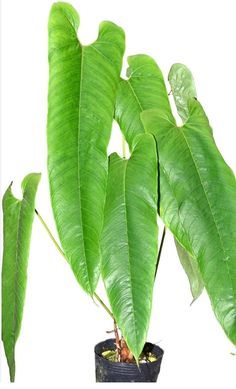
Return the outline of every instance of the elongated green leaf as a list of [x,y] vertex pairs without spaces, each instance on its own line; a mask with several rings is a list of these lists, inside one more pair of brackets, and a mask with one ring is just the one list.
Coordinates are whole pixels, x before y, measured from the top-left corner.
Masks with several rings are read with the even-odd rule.
[[146,55],[136,55],[128,57],[128,61],[129,67],[127,71],[127,80],[121,80],[117,94],[116,102],[115,117],[128,143],[131,151],[133,148],[133,140],[137,134],[146,132],[140,118],[140,113],[145,110],[153,108],[161,108],[163,111],[170,112],[170,105],[162,74],[159,68],[153,59]]
[[134,144],[134,150],[129,160],[122,159],[116,153],[110,156],[107,194],[105,210],[104,225],[102,236],[102,275],[114,316],[131,351],[137,359],[145,343],[150,317],[157,251],[157,161],[155,139],[149,134],[144,134],[136,138]]
[[178,113],[185,123],[189,116],[188,103],[189,98],[196,98],[197,96],[194,80],[191,72],[184,64],[177,63],[172,66],[169,73],[168,78],[174,98]]
[[199,102],[191,98],[188,103],[190,115],[186,123],[181,127],[177,127],[172,115],[167,116],[160,110],[150,110],[141,114],[146,130],[154,134],[157,141],[158,149],[160,170],[161,206],[160,212],[165,224],[170,228],[178,240],[193,257],[197,259],[204,283],[216,315],[228,337],[236,344],[236,230],[236,183],[234,175],[223,159],[215,144],[208,120]]
[[174,239],[178,255],[181,263],[184,269],[189,280],[190,287],[193,298],[193,301],[197,299],[201,294],[203,290],[204,286],[204,285],[201,274],[199,270],[199,268],[197,260],[190,255],[178,242],[176,239]]
[[2,271],[2,337],[10,373],[11,382],[14,382],[15,376],[15,345],[20,332],[24,304],[27,276],[27,268],[33,219],[34,217],[34,205],[36,193],[41,174],[32,173],[26,176],[22,183],[23,199],[19,200],[14,197],[11,190],[11,185],[4,194],[3,201],[3,233],[4,241]]
[[49,58],[50,72],[48,102],[48,168],[52,206],[58,232],[62,247],[76,277],[80,284],[86,292],[92,295],[96,287],[99,275],[100,249],[99,244],[102,226],[108,165],[106,151],[110,135],[116,93],[124,49],[124,34],[121,28],[109,22],[104,22],[100,25],[98,39],[89,46],[82,46],[77,37],[77,29],[79,25],[79,17],[73,7],[65,3],[55,3],[52,7],[49,20]]
[[[177,109],[178,112],[184,123],[186,122],[190,114],[188,105],[188,101],[190,97],[196,98],[197,95],[194,80],[191,72],[185,65],[177,63],[172,66],[169,73],[168,78]],[[193,298],[195,300],[199,297],[204,287],[201,275],[199,270],[197,261],[180,245],[176,239],[175,240],[178,255],[181,263],[188,277]]]
[[[161,71],[153,59],[145,55],[136,55],[128,58],[129,67],[127,73],[128,80],[121,80],[117,95],[116,104],[115,117],[121,128],[131,150],[133,146],[133,142],[135,135],[146,132],[140,118],[140,113],[147,109],[154,108],[159,108],[168,116],[171,111],[168,97]],[[184,98],[192,93],[194,83],[190,73],[183,64],[181,70],[179,64],[175,64],[172,68],[169,76],[173,90],[174,97],[176,97],[179,102],[178,108],[181,109],[181,102],[185,102]],[[188,275],[189,281],[192,281],[191,289],[195,297],[198,293],[196,286],[199,282],[199,289],[200,287],[199,277],[194,279],[192,270]],[[183,254],[183,258],[180,258],[181,264],[186,263],[187,257],[191,263],[192,259],[191,256],[183,248],[178,251],[178,255]],[[183,267],[186,272],[194,266],[195,265]],[[176,81],[185,83],[181,87]],[[184,104],[180,113],[186,109]]]

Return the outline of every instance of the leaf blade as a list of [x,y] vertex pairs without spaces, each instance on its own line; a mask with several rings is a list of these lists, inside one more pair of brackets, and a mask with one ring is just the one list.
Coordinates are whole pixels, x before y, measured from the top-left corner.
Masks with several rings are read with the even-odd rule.
[[171,207],[172,200],[167,192],[162,191],[162,212],[161,216],[166,224],[185,248],[193,257],[197,259],[204,283],[212,304],[213,309],[226,334],[232,342],[236,344],[236,272],[235,253],[236,223],[235,219],[236,211],[236,184],[234,174],[225,162],[215,144],[212,134],[212,130],[204,111],[198,101],[192,99],[188,102],[190,115],[187,121],[182,127],[178,127],[164,116],[161,111],[153,110],[142,114],[142,119],[147,129],[155,133],[158,145],[159,155],[159,162],[164,173],[163,190],[167,181],[174,194],[174,207]]
[[189,112],[188,101],[191,98],[197,98],[197,94],[194,80],[193,76],[191,72],[184,64],[177,63],[172,65],[168,76],[168,80],[171,86],[172,93],[174,97],[176,107],[179,115],[184,122],[186,122],[189,116]]
[[162,108],[165,112],[170,112],[170,105],[162,74],[158,66],[152,58],[146,55],[136,55],[128,57],[129,67],[127,71],[127,80],[121,79],[116,99],[115,118],[119,125],[129,145],[131,151],[133,148],[133,141],[137,134],[141,134],[145,132],[145,130],[140,118],[140,113],[145,110],[155,108]]
[[49,66],[50,70],[48,106],[48,127],[47,131],[48,147],[48,169],[52,207],[60,241],[68,261],[79,283],[86,292],[92,295],[96,287],[99,276],[100,248],[99,242],[101,234],[107,175],[107,159],[106,150],[110,136],[115,98],[115,94],[118,83],[124,49],[124,33],[119,27],[109,22],[103,22],[100,26],[98,38],[91,46],[82,46],[77,37],[77,29],[79,25],[79,17],[76,11],[69,5],[65,3],[57,3],[52,6],[49,22]]
[[[170,84],[176,107],[179,115],[185,123],[188,119],[190,114],[189,109],[188,102],[189,98],[196,98],[197,94],[194,79],[192,74],[188,68],[184,65],[179,63],[175,63],[171,68],[168,76],[168,80]],[[200,295],[204,287],[203,281],[201,275],[199,271],[198,266],[196,259],[191,256],[175,238],[174,238],[177,251],[180,261],[188,278],[192,295],[194,302]]]
[[181,264],[188,278],[192,295],[194,301],[200,296],[204,288],[204,284],[198,266],[197,260],[190,255],[183,247],[184,246],[180,245],[176,238],[174,238],[175,244],[180,261]]
[[[107,197],[105,210],[104,225],[102,236],[102,275],[114,316],[130,349],[137,360],[145,342],[149,323],[152,301],[152,294],[155,272],[157,253],[157,222],[156,218],[157,190],[157,166],[156,147],[154,139],[151,135],[146,134],[138,137],[132,156],[128,161],[113,154],[110,158],[108,181]],[[149,158],[146,157],[149,150]]]
[[32,228],[34,213],[34,206],[36,193],[41,174],[32,173],[24,178],[22,183],[23,199],[19,200],[14,197],[11,191],[11,184],[3,196],[3,233],[4,241],[2,271],[2,338],[9,368],[11,382],[14,382],[15,376],[15,345],[20,332],[22,320],[25,295],[27,278],[27,269]]

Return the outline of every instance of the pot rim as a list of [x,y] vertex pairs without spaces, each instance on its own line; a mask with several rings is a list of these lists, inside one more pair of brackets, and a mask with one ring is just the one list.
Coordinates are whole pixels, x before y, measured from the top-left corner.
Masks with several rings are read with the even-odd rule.
[[[119,362],[111,361],[102,356],[98,349],[100,347],[107,342],[111,342],[113,341],[115,346],[115,338],[109,338],[96,344],[94,348],[94,353],[101,359],[109,364],[113,364],[117,366],[137,366],[137,364],[125,362]],[[162,359],[164,352],[162,348],[157,345],[150,342],[145,342],[144,348],[148,346],[152,346],[154,350],[153,353],[157,358],[157,360],[155,361],[139,364],[139,367],[142,368],[142,366],[146,366],[152,364],[152,365],[159,364],[161,359]],[[107,347],[107,350],[112,350],[110,345],[108,349]],[[106,349],[102,350],[105,351]]]

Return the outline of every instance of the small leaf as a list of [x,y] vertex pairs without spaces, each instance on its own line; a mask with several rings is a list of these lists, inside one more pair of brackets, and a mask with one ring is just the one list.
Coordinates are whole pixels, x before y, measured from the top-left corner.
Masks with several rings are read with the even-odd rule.
[[[188,101],[190,97],[196,98],[197,96],[194,80],[191,72],[185,65],[177,63],[172,66],[169,73],[168,79],[171,86],[172,92],[178,112],[183,121],[186,122],[190,116]],[[180,261],[188,277],[192,294],[194,300],[193,301],[197,299],[202,292],[204,285],[202,279],[196,259],[191,256],[175,238],[174,238],[177,251]]]
[[3,246],[2,281],[2,337],[10,373],[10,380],[14,383],[15,375],[15,345],[20,332],[23,313],[27,276],[27,269],[31,235],[34,216],[35,202],[35,198],[38,185],[41,175],[36,173],[33,173],[26,176],[22,182],[23,200],[18,200],[12,195],[11,184],[3,196],[3,235],[4,239]]
[[197,299],[201,294],[203,290],[204,286],[204,285],[201,274],[200,273],[198,264],[196,259],[191,256],[178,242],[176,239],[174,239],[178,255],[181,263],[185,271],[189,281],[191,292],[193,297],[193,301]]
[[172,65],[168,77],[169,82],[171,86],[172,93],[174,98],[177,110],[184,123],[188,119],[189,115],[188,102],[189,98],[196,98],[197,94],[194,81],[192,74],[188,68],[182,64],[179,63]]
[[157,164],[156,145],[153,136],[148,134],[137,136],[134,143],[134,150],[129,160],[122,159],[116,154],[110,155],[107,193],[102,240],[102,275],[114,316],[129,348],[137,360],[143,348],[146,339],[151,310],[154,279],[157,254]]

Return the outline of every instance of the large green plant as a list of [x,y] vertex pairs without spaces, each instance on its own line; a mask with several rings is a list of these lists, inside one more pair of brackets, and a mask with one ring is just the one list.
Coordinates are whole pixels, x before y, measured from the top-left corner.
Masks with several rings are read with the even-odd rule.
[[[161,72],[153,59],[144,55],[130,56],[126,80],[120,79],[120,74],[124,49],[124,34],[121,28],[109,22],[102,22],[97,40],[89,46],[82,46],[76,36],[80,17],[71,5],[64,3],[57,3],[52,6],[49,21],[49,68],[48,121],[47,135],[48,145],[48,170],[52,208],[62,248],[56,242],[43,219],[38,215],[59,250],[69,263],[80,285],[88,294],[98,299],[114,320],[117,346],[126,346],[137,361],[146,340],[152,304],[153,287],[160,254],[157,247],[158,237],[157,219],[159,215],[167,228],[173,233],[181,263],[189,278],[193,298],[197,298],[205,286],[211,300],[214,311],[228,337],[236,344],[236,184],[234,175],[223,159],[215,144],[209,122],[196,96],[196,90],[192,74],[183,64],[173,65],[169,74],[169,80],[178,112],[183,121],[182,127],[176,125]],[[3,199],[4,223],[4,254],[2,280],[3,296],[3,339],[12,380],[15,372],[14,349],[21,323],[26,280],[26,268],[33,215],[35,194],[39,176],[33,175],[23,183],[24,193],[22,202],[14,199],[8,189]],[[113,154],[108,158],[107,149],[114,115],[129,146],[131,155],[129,159]],[[111,306],[111,310],[104,304],[96,293],[100,270]],[[118,339],[117,325],[121,331],[124,341]]]

